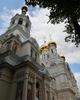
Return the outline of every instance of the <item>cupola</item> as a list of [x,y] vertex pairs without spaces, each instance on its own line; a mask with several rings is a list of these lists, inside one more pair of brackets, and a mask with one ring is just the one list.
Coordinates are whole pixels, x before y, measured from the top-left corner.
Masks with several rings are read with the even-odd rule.
[[53,46],[56,48],[57,48],[57,46],[55,42],[51,41],[48,43],[48,47]]
[[28,7],[26,5],[22,7],[22,14],[24,14],[25,15],[28,10]]
[[46,42],[43,43],[45,44],[42,44],[40,48],[40,52],[44,51],[48,51],[48,46]]
[[27,41],[28,38],[30,38],[31,22],[28,15],[26,14],[28,10],[28,7],[24,5],[25,6],[22,6],[21,10],[21,14],[17,13],[16,15],[12,17],[10,24],[10,27],[9,25],[8,29],[6,33],[10,34],[8,35],[12,34],[16,36],[18,35],[19,36],[21,41],[23,42]]

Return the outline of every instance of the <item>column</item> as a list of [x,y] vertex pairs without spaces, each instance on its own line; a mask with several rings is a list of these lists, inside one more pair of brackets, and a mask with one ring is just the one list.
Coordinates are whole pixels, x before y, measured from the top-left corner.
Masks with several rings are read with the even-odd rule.
[[33,88],[32,90],[33,92],[33,97],[32,95],[33,99],[31,100],[35,100],[36,96],[36,73],[34,76]]
[[26,74],[23,87],[23,91],[22,100],[27,100],[27,93],[28,81],[28,70],[25,72]]
[[42,84],[43,93],[42,96],[42,100],[47,100],[46,89],[46,82],[44,78],[43,77]]
[[52,94],[51,87],[49,87],[49,100],[52,100]]
[[15,82],[14,81],[11,87],[11,90],[9,96],[10,94],[9,100],[15,100],[17,88],[17,83]]
[[[49,84],[49,99],[52,100],[53,100],[53,96],[54,92],[52,81],[53,83],[52,79],[51,82]],[[56,91],[55,90],[55,92],[56,92]]]
[[41,81],[40,84],[40,89],[39,87],[40,91],[40,100],[43,100],[42,95],[43,97],[42,93],[43,89]]

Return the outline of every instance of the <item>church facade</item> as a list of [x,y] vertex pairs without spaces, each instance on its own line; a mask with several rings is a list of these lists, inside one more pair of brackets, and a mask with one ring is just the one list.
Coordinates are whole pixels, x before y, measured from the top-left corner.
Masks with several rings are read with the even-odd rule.
[[47,43],[44,43],[40,48],[36,40],[30,36],[31,23],[29,18],[30,17],[26,15],[26,13],[28,9],[26,6],[23,6],[22,9],[22,13],[20,14],[16,14],[11,20],[10,25],[5,33],[0,36],[0,100],[77,100],[78,89],[77,86],[76,81],[73,74],[70,69],[68,63],[65,62],[65,58],[64,56],[60,56],[57,52],[57,46],[55,42],[51,41]]

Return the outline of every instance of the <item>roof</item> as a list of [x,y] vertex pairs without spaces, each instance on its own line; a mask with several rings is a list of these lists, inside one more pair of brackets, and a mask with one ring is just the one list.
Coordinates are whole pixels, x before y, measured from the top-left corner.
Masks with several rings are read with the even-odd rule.
[[49,43],[43,42],[45,43],[41,45],[40,49],[41,53],[43,51],[48,51],[48,49],[50,46],[54,46],[57,47],[56,43],[52,41],[47,42]]
[[53,45],[56,47],[57,47],[56,43],[54,41],[50,41],[48,44],[48,46]]

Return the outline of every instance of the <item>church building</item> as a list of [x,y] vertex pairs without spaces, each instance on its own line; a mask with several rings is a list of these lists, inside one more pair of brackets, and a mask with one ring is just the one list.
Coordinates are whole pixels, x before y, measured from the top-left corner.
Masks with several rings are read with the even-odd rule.
[[74,76],[69,67],[69,64],[65,61],[65,57],[64,56],[60,56],[57,52],[57,45],[54,41],[50,41],[43,44],[42,44],[40,48],[37,42],[34,38],[30,36],[31,24],[31,22],[28,15],[26,14],[28,10],[29,9],[25,6],[23,6],[21,10],[22,11],[21,14],[16,14],[11,20],[10,25],[5,33],[0,36],[0,100],[77,100],[78,90],[77,84]]

